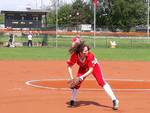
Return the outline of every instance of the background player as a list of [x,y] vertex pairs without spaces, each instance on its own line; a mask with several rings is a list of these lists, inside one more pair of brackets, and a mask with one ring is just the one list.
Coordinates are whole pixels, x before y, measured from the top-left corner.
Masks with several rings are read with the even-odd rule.
[[73,38],[72,39],[72,47],[76,46],[75,45],[80,43],[81,41],[81,39],[80,34],[78,34]]

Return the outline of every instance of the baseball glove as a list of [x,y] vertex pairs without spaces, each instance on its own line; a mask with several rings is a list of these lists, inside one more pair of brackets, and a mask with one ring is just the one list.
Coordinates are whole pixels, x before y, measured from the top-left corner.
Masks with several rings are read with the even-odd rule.
[[82,79],[78,77],[73,79],[72,79],[68,81],[69,88],[73,89],[81,83]]

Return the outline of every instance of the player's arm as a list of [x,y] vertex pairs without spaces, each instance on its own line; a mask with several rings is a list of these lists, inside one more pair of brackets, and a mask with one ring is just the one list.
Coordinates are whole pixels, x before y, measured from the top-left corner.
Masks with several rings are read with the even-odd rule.
[[86,73],[81,76],[80,77],[81,81],[82,80],[92,73],[93,69],[93,67],[89,67],[89,69]]
[[76,54],[72,54],[70,58],[70,59],[67,60],[67,66],[68,72],[70,76],[71,79],[75,78],[73,76],[72,67],[76,62]]
[[72,70],[72,66],[69,66],[68,64],[68,72],[70,76],[71,79],[75,78],[73,76]]

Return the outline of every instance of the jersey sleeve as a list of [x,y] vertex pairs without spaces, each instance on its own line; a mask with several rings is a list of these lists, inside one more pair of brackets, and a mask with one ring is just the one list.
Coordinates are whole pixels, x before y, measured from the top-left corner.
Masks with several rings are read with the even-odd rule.
[[67,61],[68,66],[72,66],[76,63],[77,59],[77,58],[76,54],[72,54],[68,60]]
[[93,54],[89,54],[88,59],[88,67],[93,67],[94,69],[95,65],[96,63],[97,65],[97,60]]

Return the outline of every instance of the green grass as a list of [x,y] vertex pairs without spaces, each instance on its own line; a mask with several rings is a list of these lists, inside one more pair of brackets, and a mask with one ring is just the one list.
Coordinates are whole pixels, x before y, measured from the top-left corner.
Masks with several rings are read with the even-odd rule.
[[30,48],[26,47],[24,48],[0,48],[0,60],[8,59],[9,60],[41,60],[56,59],[65,59],[67,57],[67,53],[65,49],[49,48]]
[[[150,40],[147,40],[143,37],[136,37],[126,37],[122,38],[116,37],[107,37],[97,36],[96,41],[96,48],[91,50],[96,54],[97,59],[104,60],[130,60],[132,61],[137,60],[146,61],[150,61]],[[12,48],[8,48],[4,47],[0,48],[0,60],[59,60],[66,60],[68,57],[69,56],[68,49],[71,44],[71,38],[74,36],[66,36],[66,35],[58,37],[57,42],[58,48],[55,48],[56,44],[56,40],[55,36],[48,35],[48,47],[35,47],[29,48],[25,46],[23,47]],[[93,41],[92,37],[88,36],[82,36],[82,37],[86,42],[86,43],[92,47],[93,47]],[[116,41],[117,43],[118,44],[116,49],[112,49],[108,47],[110,47],[110,40]],[[27,38],[25,37],[16,37],[15,40],[17,42],[27,42]],[[33,40],[34,44],[36,42],[42,42],[43,38],[40,36],[34,36]],[[2,35],[0,35],[0,42],[4,42],[8,41],[8,36]]]
[[[36,48],[34,47],[30,48],[26,47],[23,47],[19,48],[0,48],[0,60],[65,60],[69,57],[68,48],[58,48],[36,47]],[[136,60],[143,61],[150,61],[150,51],[149,49],[141,48],[143,49],[125,48],[127,49],[121,48],[112,49],[110,48],[95,48],[97,49],[92,49],[93,53],[96,55],[97,59],[102,60],[123,60],[138,61]]]
[[106,48],[108,49],[94,49],[93,51],[96,55],[98,59],[107,60],[123,60],[138,61],[150,61],[150,54],[149,49],[137,49],[133,48],[127,49],[118,48],[114,49],[108,48],[110,49]]

